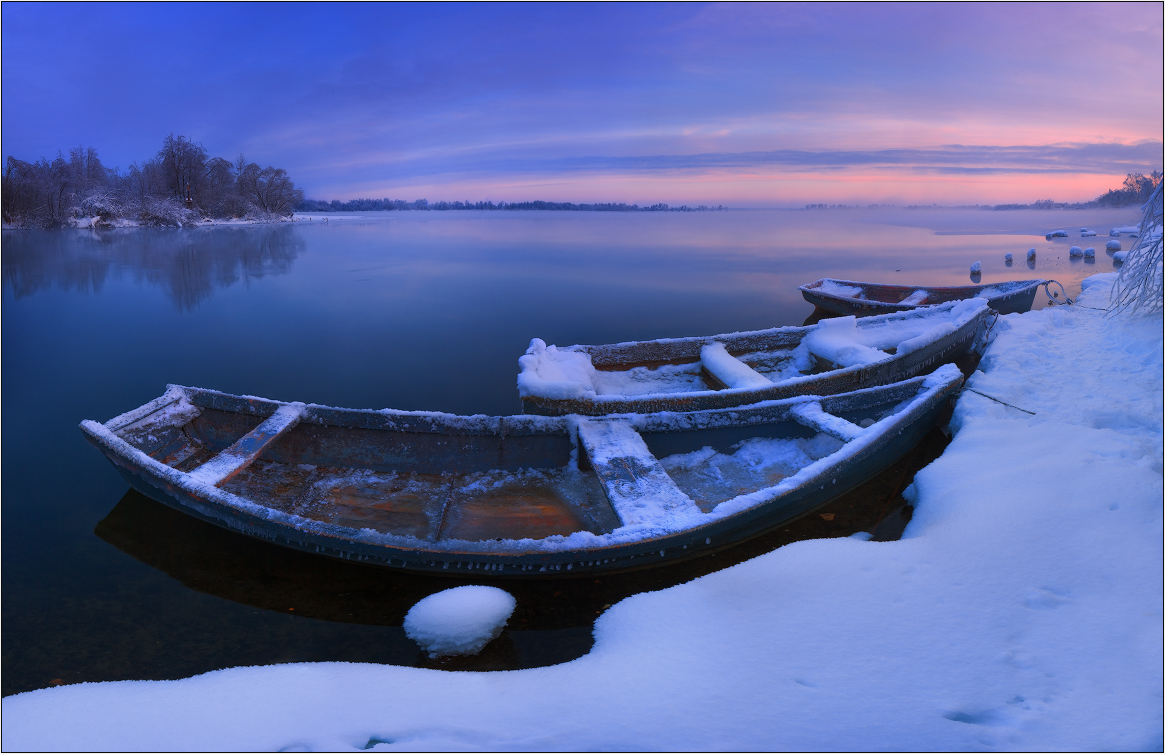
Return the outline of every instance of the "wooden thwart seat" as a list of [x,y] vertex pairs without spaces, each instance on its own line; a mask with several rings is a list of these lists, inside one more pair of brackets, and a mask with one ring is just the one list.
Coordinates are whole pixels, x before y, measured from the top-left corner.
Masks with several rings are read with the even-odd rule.
[[790,410],[790,416],[801,425],[819,432],[825,433],[845,442],[853,440],[861,435],[865,429],[842,418],[828,413],[823,410],[820,402],[812,401],[799,404]]
[[647,447],[643,439],[626,419],[580,419],[578,425],[579,438],[612,506],[624,525],[671,526],[683,519],[700,513],[698,506],[679,489]]
[[190,476],[198,481],[211,485],[219,485],[229,480],[251,464],[268,447],[279,437],[298,424],[305,408],[304,403],[292,403],[281,406],[265,421],[224,450],[197,468],[190,472]]
[[729,389],[740,388],[758,388],[771,387],[772,382],[746,364],[730,354],[722,343],[712,342],[702,347],[700,354],[702,367]]

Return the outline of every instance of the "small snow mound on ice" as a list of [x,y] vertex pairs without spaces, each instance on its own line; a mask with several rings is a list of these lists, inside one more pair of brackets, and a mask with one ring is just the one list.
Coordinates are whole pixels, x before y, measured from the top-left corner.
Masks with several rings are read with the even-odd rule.
[[1083,255],[1083,250],[1078,246],[1072,246],[1069,250],[1069,257],[1079,257]]
[[1121,244],[1119,240],[1114,240],[1107,241],[1106,246],[1106,250],[1115,251],[1121,250]]
[[451,655],[474,655],[500,634],[516,606],[516,600],[511,594],[499,588],[484,586],[461,586],[438,592],[422,599],[409,610],[403,623],[406,635],[419,644],[432,658]]
[[973,274],[981,272],[981,261],[977,261],[972,263],[970,267],[970,272]]
[[1083,254],[1084,258],[1095,258],[1095,247],[1089,247],[1084,249]]
[[1085,229],[1081,231],[1081,237],[1090,237],[1095,236],[1098,234],[1094,231]]

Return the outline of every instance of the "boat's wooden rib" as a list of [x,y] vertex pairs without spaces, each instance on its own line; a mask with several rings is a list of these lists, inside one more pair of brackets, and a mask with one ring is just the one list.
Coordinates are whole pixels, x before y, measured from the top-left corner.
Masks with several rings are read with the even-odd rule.
[[171,385],[166,399],[103,424],[86,420],[80,428],[137,490],[179,510],[231,530],[306,551],[395,568],[515,577],[569,576],[642,567],[704,553],[762,533],[831,500],[896,460],[928,431],[962,380],[958,370],[948,364],[930,375],[875,388],[822,397],[799,397],[722,410],[606,417],[462,416],[423,412],[355,410],[283,403]]
[[601,345],[548,346],[537,338],[519,361],[518,385],[524,413],[548,415],[596,415],[704,410],[730,407],[800,395],[828,395],[891,383],[924,373],[967,352],[983,332],[991,310],[983,299],[947,303],[934,307],[848,321],[849,329],[843,332],[846,322],[837,319],[805,327],[786,327],[757,331]]
[[968,286],[908,286],[824,278],[799,287],[805,300],[822,310],[845,316],[850,315],[862,317],[916,309],[954,301],[978,297],[985,298],[991,308],[1001,314],[1022,313],[1030,310],[1039,286],[1050,281],[1042,279],[1034,279]]

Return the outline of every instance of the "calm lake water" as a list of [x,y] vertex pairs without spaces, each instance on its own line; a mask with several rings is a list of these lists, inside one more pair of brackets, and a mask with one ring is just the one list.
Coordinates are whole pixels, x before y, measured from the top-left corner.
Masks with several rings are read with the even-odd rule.
[[[1104,250],[1108,228],[1138,221],[1135,211],[835,210],[695,213],[419,212],[337,216],[274,226],[108,231],[3,231],[2,258],[2,592],[3,694],[80,681],[182,677],[222,667],[292,661],[344,660],[469,669],[528,667],[566,660],[588,651],[594,616],[629,593],[669,586],[803,537],[847,535],[879,525],[878,536],[900,533],[896,497],[915,469],[942,450],[939,437],[863,489],[831,505],[831,521],[816,516],[718,557],[645,574],[510,586],[520,605],[505,634],[478,658],[442,664],[429,662],[399,628],[405,611],[424,595],[465,582],[409,576],[287,551],[203,525],[134,493],[76,428],[80,419],[106,420],[161,394],[168,382],[336,406],[505,414],[520,412],[515,385],[517,359],[533,336],[562,345],[704,334],[802,323],[812,312],[796,288],[821,276],[910,284],[967,284],[969,264],[982,260],[984,283],[1033,277],[1057,278],[1075,295],[1083,276],[1114,269]],[[1098,248],[1095,264],[1067,258],[1071,244]],[[1045,242],[1044,232],[1066,229],[1071,237]],[[1023,259],[1033,245],[1038,251],[1034,271]],[[1100,231],[1097,238],[1079,238],[1081,225]]]

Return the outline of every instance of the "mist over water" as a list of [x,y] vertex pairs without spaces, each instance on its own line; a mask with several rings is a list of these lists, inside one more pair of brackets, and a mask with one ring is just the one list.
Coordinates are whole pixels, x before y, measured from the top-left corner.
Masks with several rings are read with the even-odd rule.
[[[176,677],[241,663],[339,659],[415,664],[417,652],[399,630],[399,615],[426,593],[453,583],[336,568],[296,554],[296,580],[273,590],[261,576],[282,560],[231,538],[220,539],[127,493],[127,486],[76,428],[81,419],[106,420],[162,394],[167,382],[337,406],[517,414],[517,359],[533,336],[561,345],[705,334],[800,324],[813,312],[796,287],[821,277],[917,285],[968,285],[971,262],[982,261],[982,283],[1038,277],[1059,279],[1073,296],[1084,276],[1114,269],[1104,247],[1109,228],[1139,220],[1134,209],[1067,211],[891,210],[742,211],[698,213],[406,212],[331,217],[282,225],[178,230],[4,231],[2,249],[4,694],[77,680]],[[534,612],[518,604],[532,630],[512,639],[500,666],[529,666],[569,645],[575,655],[589,645],[589,615],[614,599],[598,595],[555,604],[552,589]],[[238,554],[230,569],[208,571],[194,562],[201,550]],[[1068,259],[1071,244],[1098,248],[1095,263]],[[1068,237],[1046,242],[1045,232],[1066,229]],[[1023,260],[1030,247],[1038,249],[1034,270]],[[1081,226],[1098,231],[1096,238],[1079,238]],[[386,614],[374,617],[382,589]],[[351,621],[341,617],[351,599]]]

